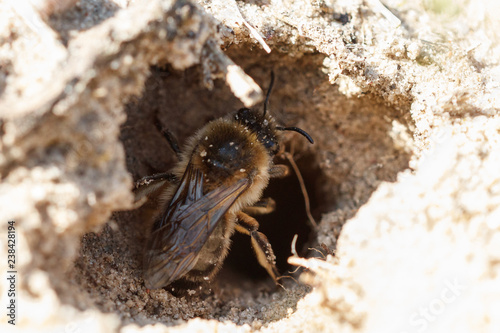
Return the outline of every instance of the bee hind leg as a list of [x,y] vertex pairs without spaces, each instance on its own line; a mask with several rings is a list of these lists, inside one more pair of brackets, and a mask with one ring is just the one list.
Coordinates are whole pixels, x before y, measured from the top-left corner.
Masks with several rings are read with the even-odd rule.
[[275,256],[270,243],[265,235],[258,231],[259,224],[254,218],[242,212],[237,213],[238,221],[235,229],[239,232],[250,236],[252,246],[255,252],[259,263],[268,273],[272,277],[276,284],[278,284],[279,273],[276,267]]

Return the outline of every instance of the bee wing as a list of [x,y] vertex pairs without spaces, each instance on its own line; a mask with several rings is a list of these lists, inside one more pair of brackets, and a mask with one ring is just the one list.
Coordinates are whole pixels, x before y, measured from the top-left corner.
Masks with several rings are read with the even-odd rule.
[[229,186],[221,186],[203,195],[203,189],[204,177],[202,172],[191,164],[189,164],[178,188],[175,193],[169,206],[165,213],[155,225],[148,244],[145,261],[145,282],[147,288],[152,289],[163,287],[181,277],[195,266],[201,249],[223,216],[239,196],[249,185],[249,179],[244,178]]

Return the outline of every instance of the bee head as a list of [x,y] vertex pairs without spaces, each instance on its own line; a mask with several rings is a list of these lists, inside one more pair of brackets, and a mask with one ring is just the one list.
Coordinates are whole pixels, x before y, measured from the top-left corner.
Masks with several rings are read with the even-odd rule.
[[274,124],[274,120],[271,116],[267,114],[267,110],[270,96],[274,82],[274,73],[271,71],[271,79],[264,104],[263,113],[246,108],[241,108],[236,114],[234,119],[256,134],[259,140],[273,157],[275,155],[279,152],[280,147],[277,136],[277,131],[294,131],[304,136],[310,143],[314,143],[314,142],[310,135],[302,129],[295,127],[287,127],[277,126]]
[[246,108],[242,108],[235,114],[235,120],[244,126],[257,135],[259,142],[261,142],[271,155],[276,155],[279,150],[279,146],[276,129],[273,118],[269,115],[264,115],[257,111]]

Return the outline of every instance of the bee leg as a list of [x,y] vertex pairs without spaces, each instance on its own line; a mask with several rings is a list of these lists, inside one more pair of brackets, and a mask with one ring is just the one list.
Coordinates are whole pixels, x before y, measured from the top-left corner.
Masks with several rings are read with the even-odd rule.
[[276,206],[276,202],[271,198],[265,198],[260,200],[256,203],[253,206],[244,208],[243,210],[246,214],[253,215],[262,215],[271,213],[275,210]]
[[[169,184],[176,181],[177,177],[173,174],[169,173],[159,173],[161,174],[156,174],[149,176],[144,177],[139,180],[135,183],[135,187],[134,191],[135,197],[135,203],[137,203],[152,193]],[[139,204],[142,205],[143,201]]]
[[273,279],[276,284],[279,274],[275,264],[275,256],[270,243],[265,235],[258,231],[259,224],[254,218],[240,211],[237,215],[238,221],[236,225],[236,230],[239,232],[250,236],[252,245],[257,257],[259,263],[268,273]]
[[269,174],[271,178],[282,178],[288,176],[290,172],[288,166],[282,164],[279,164],[272,166],[269,171]]
[[159,121],[158,118],[155,118],[155,126],[161,134],[162,134],[169,144],[171,148],[175,153],[178,159],[181,155],[181,152],[179,148],[178,142],[174,135],[167,129],[162,126]]

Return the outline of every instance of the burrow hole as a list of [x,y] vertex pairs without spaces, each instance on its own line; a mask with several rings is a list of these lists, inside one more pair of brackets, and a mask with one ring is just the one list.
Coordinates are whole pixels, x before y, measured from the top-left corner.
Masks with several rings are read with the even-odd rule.
[[[287,147],[294,146],[294,156],[308,191],[313,215],[318,223],[325,213],[332,214],[340,210],[353,212],[366,202],[381,181],[394,181],[398,172],[408,167],[409,154],[396,147],[390,133],[394,122],[405,123],[397,111],[387,107],[374,97],[347,98],[338,92],[338,88],[330,84],[321,69],[324,57],[318,54],[304,56],[298,59],[284,57],[279,54],[248,53],[246,49],[232,49],[227,52],[264,90],[268,87],[271,69],[275,72],[277,79],[270,102],[270,111],[281,125],[301,127],[315,137],[316,143],[311,146],[298,134],[287,135]],[[202,70],[198,66],[183,71],[154,67],[145,85],[143,95],[132,100],[126,106],[127,120],[122,126],[120,138],[125,149],[127,167],[135,181],[145,176],[167,171],[175,165],[176,158],[166,141],[153,124],[156,118],[175,135],[181,145],[200,128],[208,122],[243,107],[222,80],[216,80],[212,92],[202,85]],[[141,254],[148,230],[138,211],[116,213],[101,234],[87,234],[82,241],[81,257],[77,262],[82,285],[97,295],[97,303],[107,311],[127,311],[133,319],[138,310],[124,308],[123,303],[135,296],[145,312],[154,317],[169,318],[171,311],[178,311],[180,316],[197,316],[217,318],[231,312],[231,306],[217,313],[203,305],[193,313],[184,312],[173,303],[169,307],[159,300],[138,292],[142,287]],[[300,255],[310,256],[309,246],[319,248],[318,239],[330,240],[328,246],[333,247],[338,234],[325,219],[317,232],[310,229],[304,206],[304,200],[297,177],[293,173],[287,178],[272,180],[263,196],[276,199],[277,207],[274,213],[256,217],[260,224],[260,231],[267,235],[276,254],[278,269],[284,274],[293,269],[285,262],[291,253],[291,244],[294,234],[299,235],[296,248]],[[231,250],[218,279],[222,289],[260,288],[267,285],[271,293],[278,292],[265,271],[257,262],[247,236],[235,234]],[[233,302],[235,293],[215,300],[216,308],[227,302]],[[102,273],[96,273],[95,264],[102,268]],[[277,159],[277,163],[289,164],[284,160]],[[118,286],[116,290],[111,287],[114,282]],[[106,280],[105,286],[100,286]]]
[[[145,94],[129,108],[128,119],[123,127],[122,136],[126,150],[128,167],[135,180],[144,176],[167,171],[174,166],[177,160],[168,143],[161,135],[153,123],[156,118],[176,136],[181,146],[198,129],[210,121],[243,107],[240,101],[236,99],[222,81],[216,81],[214,89],[210,91],[203,87],[200,81],[201,75],[199,68],[192,68],[182,72],[167,68],[155,68],[146,85]],[[303,193],[298,179],[287,159],[277,156],[274,163],[287,164],[291,172],[289,176],[281,179],[272,179],[262,197],[272,197],[277,203],[276,210],[270,214],[255,216],[260,225],[259,230],[267,236],[273,247],[277,260],[277,267],[282,274],[294,269],[287,264],[287,259],[291,254],[291,244],[295,234],[299,236],[296,245],[298,253],[305,256],[307,252],[307,245],[314,242],[314,234],[307,217]],[[318,222],[321,217],[321,209],[334,206],[334,202],[326,202],[322,199],[329,197],[316,185],[324,181],[321,171],[312,150],[304,149],[306,140],[298,134],[286,133],[289,140],[284,142],[286,147],[295,146],[294,160],[299,168],[308,192],[312,214]],[[232,237],[231,249],[220,274],[221,278],[230,283],[236,279],[247,279],[252,281],[269,280],[268,274],[257,262],[248,236],[237,233]],[[260,84],[266,90],[269,80],[269,70]],[[272,95],[270,108],[272,113],[275,101]],[[254,108],[263,108],[261,103]]]

